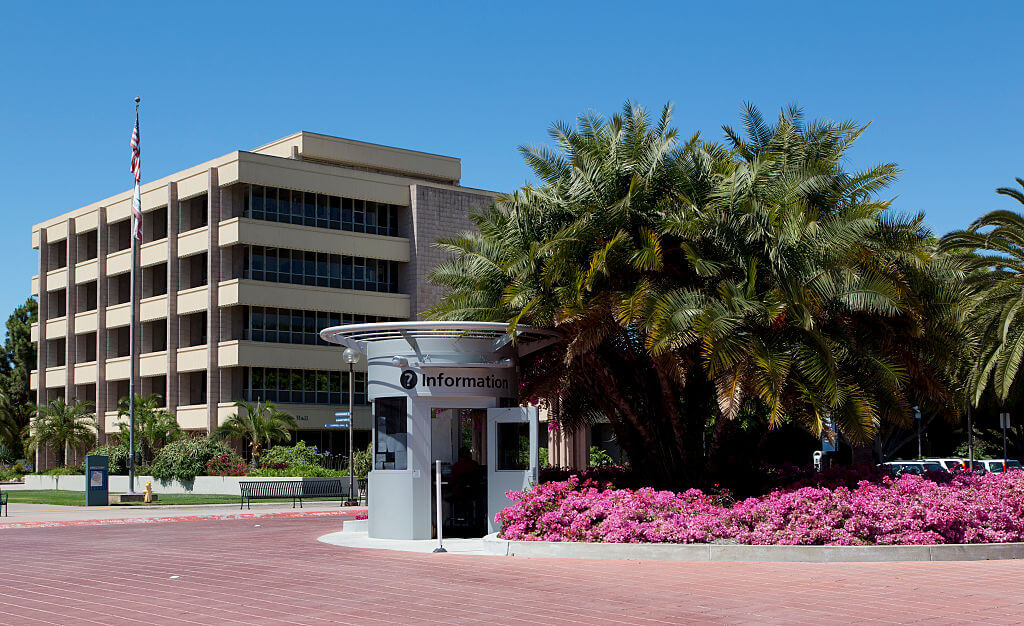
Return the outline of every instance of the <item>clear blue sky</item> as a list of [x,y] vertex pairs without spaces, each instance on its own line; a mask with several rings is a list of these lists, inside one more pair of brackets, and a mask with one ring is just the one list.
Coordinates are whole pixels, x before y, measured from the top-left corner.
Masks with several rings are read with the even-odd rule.
[[510,191],[529,176],[515,149],[519,144],[545,141],[548,124],[589,109],[611,114],[628,98],[655,110],[672,100],[678,128],[719,140],[721,123],[738,124],[739,105],[749,99],[773,118],[781,106],[797,102],[810,118],[851,119],[874,123],[853,152],[851,168],[891,160],[905,171],[893,190],[899,210],[924,212],[937,233],[962,226],[992,208],[1019,208],[993,191],[1024,175],[1020,19],[1016,3],[890,2],[869,2],[459,3],[227,2],[4,4],[0,53],[0,181],[0,245],[7,265],[0,277],[0,323],[26,296],[38,260],[29,242],[31,224],[127,189],[133,96],[142,95],[143,180],[151,180],[236,149],[249,149],[300,129],[461,157],[465,186]]

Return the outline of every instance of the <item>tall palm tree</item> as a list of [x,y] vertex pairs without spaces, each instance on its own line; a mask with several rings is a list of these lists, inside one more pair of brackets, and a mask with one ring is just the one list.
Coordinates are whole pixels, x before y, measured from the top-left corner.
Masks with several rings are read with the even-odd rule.
[[[971,324],[979,338],[978,351],[969,377],[972,402],[977,405],[986,389],[991,387],[1000,400],[1005,401],[1018,374],[1024,352],[1024,215],[1009,210],[994,210],[974,221],[967,229],[951,232],[943,238],[942,244],[948,250],[965,255],[972,268],[970,283],[976,294],[975,305],[971,313]],[[1002,187],[995,191],[1024,205],[1024,194],[1021,189]],[[1017,183],[1024,189],[1024,179],[1016,178]]]
[[233,437],[249,442],[253,466],[257,466],[260,453],[263,448],[272,446],[278,442],[291,440],[291,432],[297,429],[297,422],[293,416],[276,408],[272,401],[251,403],[240,400],[235,403],[240,410],[217,428],[212,437],[221,440]]
[[852,173],[842,169],[843,156],[865,128],[851,123],[804,123],[799,109],[783,111],[776,126],[767,126],[756,107],[746,107],[744,136],[727,127],[728,146],[705,142],[696,136],[680,143],[667,106],[653,124],[645,110],[627,104],[622,113],[607,120],[592,114],[580,116],[575,127],[556,123],[549,132],[558,148],[526,147],[520,149],[541,183],[498,198],[495,206],[473,217],[479,232],[465,233],[438,243],[452,258],[436,267],[430,277],[450,291],[428,314],[441,319],[474,319],[561,329],[566,340],[523,362],[530,395],[556,397],[563,420],[601,414],[610,421],[632,461],[655,480],[666,484],[695,483],[703,464],[702,440],[708,427],[722,425],[750,403],[762,408],[770,426],[797,419],[818,435],[832,423],[852,441],[869,441],[881,420],[910,422],[910,405],[925,403],[949,418],[957,413],[948,359],[929,360],[939,345],[957,349],[957,330],[963,326],[962,294],[955,286],[964,273],[953,258],[939,257],[919,216],[893,216],[877,195],[899,172],[891,163]]
[[78,452],[89,449],[96,442],[97,425],[92,403],[75,399],[70,404],[61,399],[55,399],[45,405],[38,407],[36,415],[32,419],[28,428],[28,450],[33,451],[43,448],[50,447],[61,452],[60,465],[65,468],[72,449]]
[[[166,445],[184,436],[184,432],[178,424],[174,415],[160,406],[161,397],[158,393],[145,396],[136,393],[135,398],[137,454],[138,452],[142,466],[154,461],[157,452]],[[121,442],[126,444],[129,440],[129,423],[128,419],[130,407],[127,398],[120,398],[118,410],[120,437]]]

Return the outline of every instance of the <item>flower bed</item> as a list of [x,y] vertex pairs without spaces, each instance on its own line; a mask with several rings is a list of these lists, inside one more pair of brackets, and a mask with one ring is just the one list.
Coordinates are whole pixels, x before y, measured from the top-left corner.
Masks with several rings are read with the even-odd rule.
[[601,542],[620,543],[699,543],[722,542],[749,544],[832,545],[983,543],[1024,541],[1024,472],[1014,471],[1003,474],[961,475],[942,482],[914,475],[860,482],[855,488],[804,487],[742,500],[730,508],[722,505],[722,500],[695,490],[677,493],[646,488],[634,490],[606,488],[604,484],[572,477],[566,481],[541,484],[529,492],[508,492],[516,504],[498,513],[502,539],[519,540]]

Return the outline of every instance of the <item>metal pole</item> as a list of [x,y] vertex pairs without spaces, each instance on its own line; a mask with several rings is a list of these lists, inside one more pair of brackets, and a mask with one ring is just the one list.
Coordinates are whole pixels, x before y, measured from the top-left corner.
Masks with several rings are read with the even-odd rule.
[[136,327],[135,323],[136,305],[135,292],[136,286],[136,247],[134,233],[131,237],[130,268],[130,292],[131,296],[130,313],[130,361],[129,384],[129,457],[128,461],[129,469],[129,478],[128,493],[134,493],[135,460],[134,453],[135,407],[135,375],[136,353]]
[[1001,421],[1002,430],[1003,436],[1003,459],[1004,471],[1005,471],[1007,456],[1007,429],[1009,421],[1009,413],[1006,413],[1005,417]]
[[921,426],[922,418],[920,410],[918,406],[913,407],[914,415],[917,425],[918,453],[917,459],[922,458],[922,443]]
[[436,491],[436,518],[438,547],[433,550],[434,553],[447,553],[446,549],[443,547],[442,514],[442,486],[441,461],[439,458],[435,463],[436,470],[435,475]]
[[975,469],[974,462],[973,433],[972,415],[970,403],[968,401],[967,410],[968,434],[967,444],[968,442],[969,464],[969,469],[972,473]]
[[354,363],[349,362],[349,406],[348,449],[348,461],[350,477],[350,485],[349,498],[350,502],[355,500],[354,481],[353,437],[354,413],[354,396],[353,392],[354,384]]
[[[131,243],[130,254],[130,320],[129,329],[130,339],[129,404],[129,457],[128,462],[129,474],[128,494],[134,494],[135,476],[134,437],[135,423],[135,384],[136,348],[136,254],[137,250],[135,230],[133,227],[129,238]],[[136,115],[138,120],[139,99],[136,97]],[[141,215],[141,206],[138,207]],[[130,221],[131,227],[135,225]]]
[[922,458],[926,455],[921,454],[921,419],[919,416],[918,421],[918,459]]

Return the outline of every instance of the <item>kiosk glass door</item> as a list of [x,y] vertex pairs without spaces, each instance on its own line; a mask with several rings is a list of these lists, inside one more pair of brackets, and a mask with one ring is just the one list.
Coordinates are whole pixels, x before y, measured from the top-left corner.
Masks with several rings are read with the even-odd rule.
[[487,466],[488,517],[488,533],[499,530],[494,520],[498,512],[513,503],[505,496],[505,491],[523,491],[531,488],[538,481],[539,459],[539,421],[537,407],[487,409],[487,425],[486,429],[490,462]]

